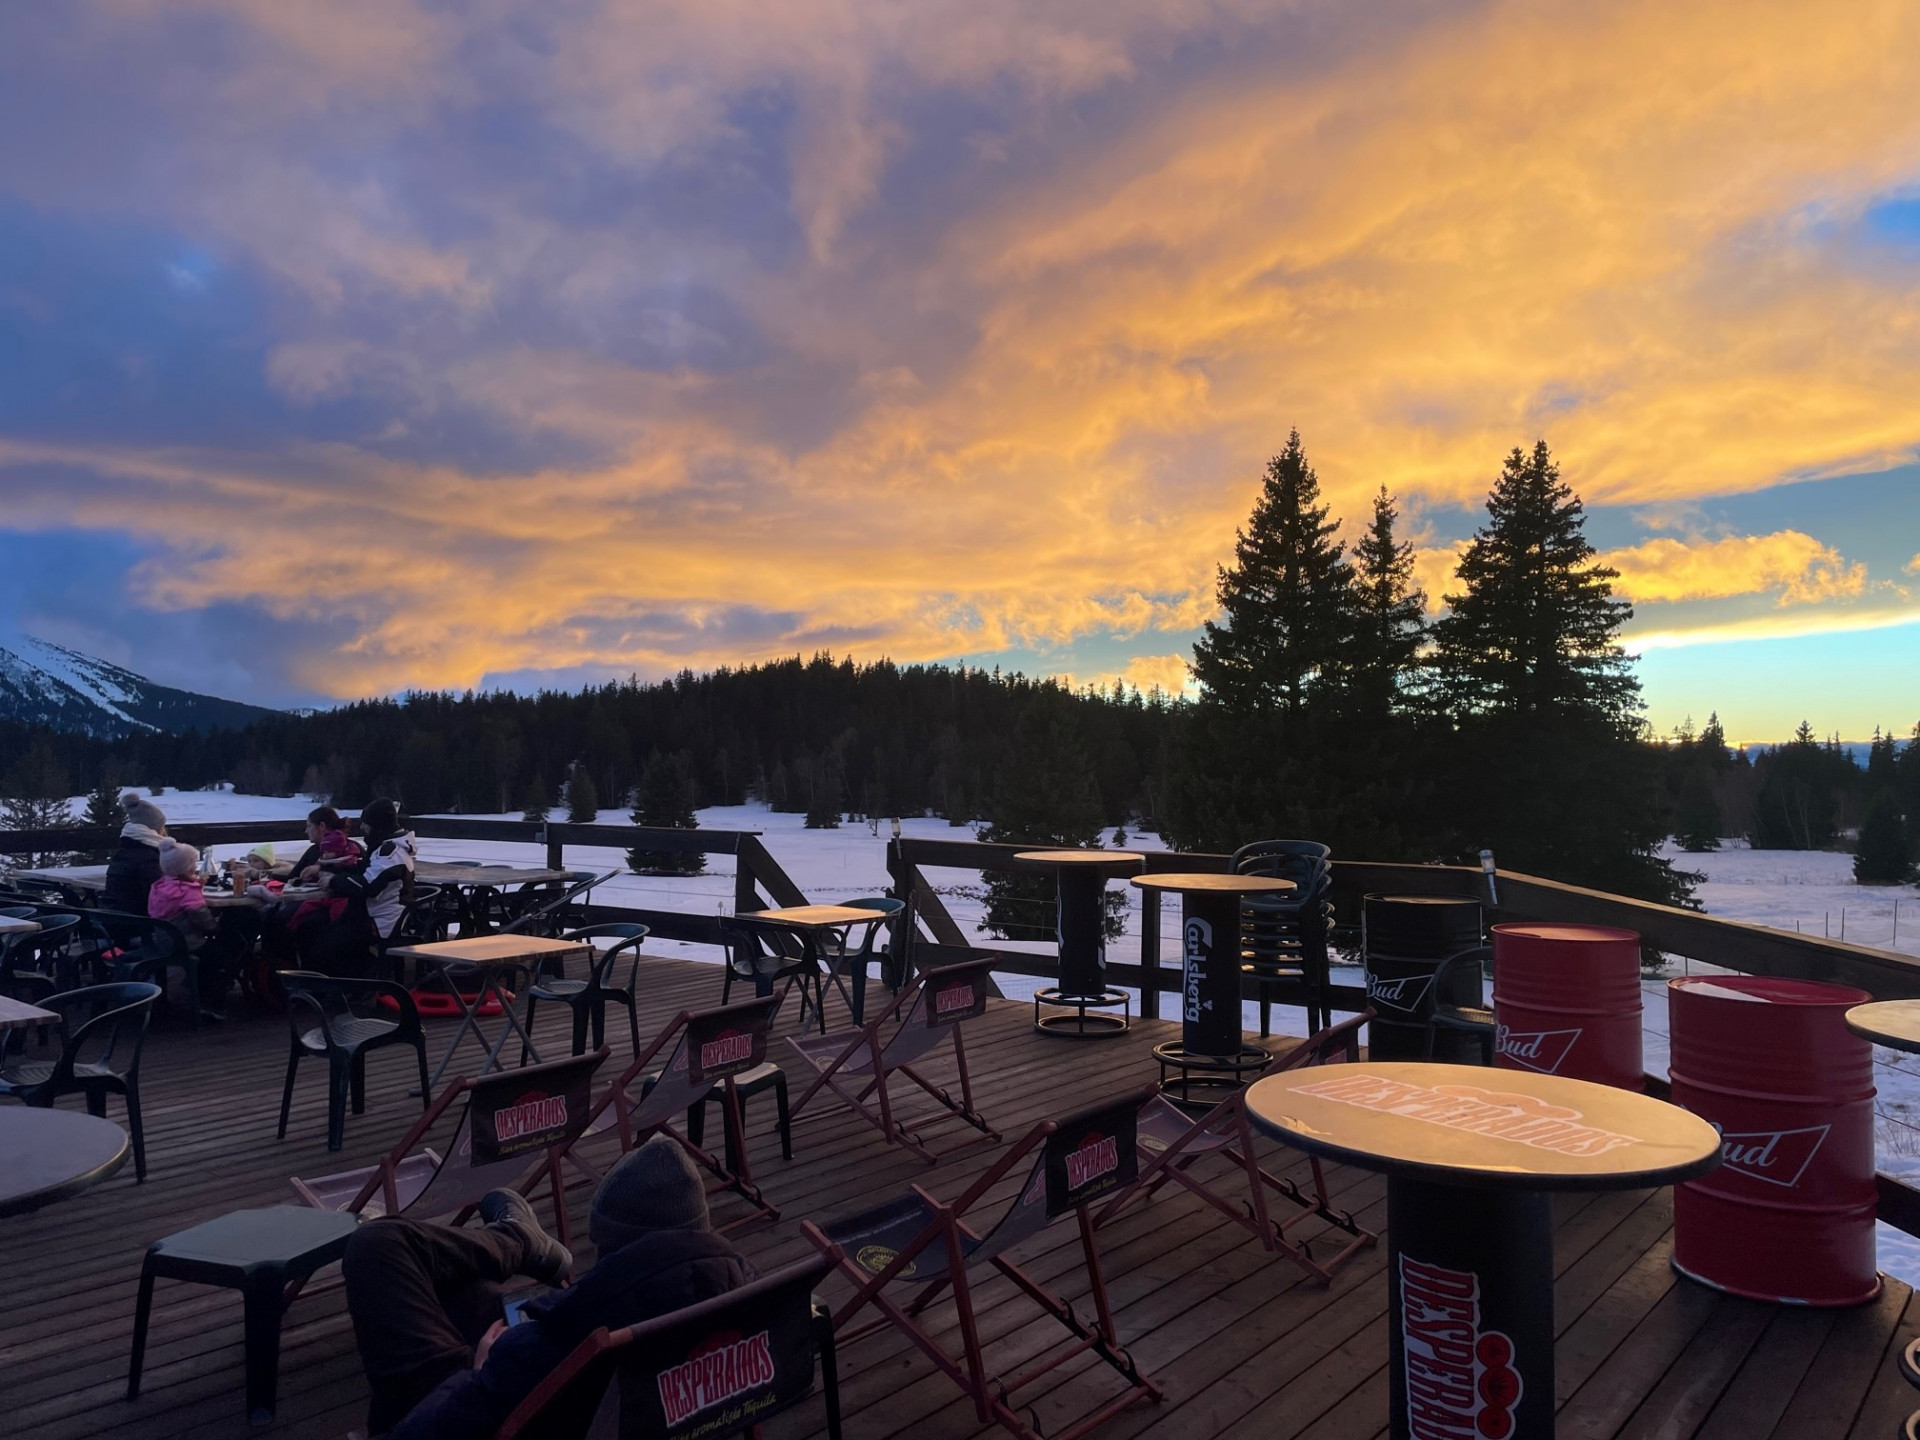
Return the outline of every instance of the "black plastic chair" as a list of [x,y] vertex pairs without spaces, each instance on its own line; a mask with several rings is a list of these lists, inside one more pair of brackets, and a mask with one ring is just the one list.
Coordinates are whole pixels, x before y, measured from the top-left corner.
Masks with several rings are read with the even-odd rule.
[[[889,924],[860,925],[864,933],[858,946],[850,944],[852,928],[820,936],[818,944],[822,961],[834,973],[851,977],[852,992],[848,1000],[854,1023],[864,1024],[864,1006],[869,964],[877,958],[880,962],[882,980],[892,993],[897,993],[905,978],[894,967],[891,948],[875,949],[876,940],[889,929]],[[904,901],[877,895],[839,902],[850,908],[875,911],[886,917],[889,923],[905,909]]]
[[0,1065],[0,1096],[14,1097],[33,1107],[50,1108],[61,1095],[82,1093],[89,1113],[104,1119],[108,1094],[124,1097],[138,1182],[147,1178],[139,1094],[140,1059],[154,1004],[160,997],[160,989],[151,983],[132,982],[87,987],[48,996],[35,1003],[60,1015],[63,1040],[60,1055],[52,1060],[21,1061]]
[[[537,1002],[568,1005],[572,1013],[572,1055],[586,1054],[589,1026],[592,1034],[592,1048],[599,1049],[604,1042],[606,1005],[610,1001],[624,1006],[629,1014],[631,1053],[637,1057],[640,1048],[635,991],[641,945],[650,929],[638,923],[609,923],[570,931],[562,939],[589,942],[597,938],[612,938],[617,942],[605,951],[595,948],[586,979],[571,979],[564,975],[564,959],[557,957],[540,963],[528,987],[524,1027],[531,1036]],[[631,961],[624,989],[614,982],[614,969],[623,953],[629,953]],[[526,1065],[531,1051],[524,1039],[520,1064]]]
[[94,935],[78,962],[91,968],[102,983],[152,982],[165,994],[169,969],[181,970],[196,1031],[201,1024],[200,989],[200,957],[189,944],[184,933],[171,922],[110,911],[87,911],[81,916]]
[[[278,975],[287,996],[291,1046],[276,1138],[285,1139],[298,1065],[303,1055],[325,1056],[329,1064],[328,1149],[335,1152],[343,1147],[346,1103],[350,1097],[355,1115],[365,1113],[365,1058],[370,1051],[403,1044],[413,1047],[419,1067],[423,1107],[428,1103],[429,1087],[425,1039],[418,1008],[411,993],[403,985],[380,979],[340,979],[305,971],[279,971]],[[354,1012],[351,1001],[360,995],[389,999],[399,1008],[396,1020]]]
[[63,990],[76,988],[74,959],[67,953],[80,932],[80,915],[40,910],[36,914],[18,917],[36,919],[39,930],[0,936],[0,991],[30,1001]]
[[1270,1035],[1270,1010],[1274,999],[1296,989],[1306,1010],[1309,1033],[1331,1023],[1327,939],[1331,908],[1331,851],[1326,845],[1311,841],[1270,840],[1251,843],[1234,851],[1228,867],[1232,873],[1289,879],[1298,889],[1279,897],[1247,897],[1241,904],[1241,938],[1242,970],[1256,979],[1262,1038]]
[[851,1011],[852,1001],[836,972],[829,968],[816,947],[816,937],[789,930],[755,927],[726,918],[722,920],[723,934],[728,938],[722,1004],[729,1003],[732,985],[737,979],[753,986],[756,996],[772,995],[777,985],[782,999],[797,984],[802,998],[797,1020],[802,1030],[806,1029],[810,1007],[816,1014],[822,1035],[826,1034],[825,995],[829,980],[840,990]]
[[1496,1037],[1495,1014],[1491,1007],[1451,1003],[1442,998],[1448,993],[1451,972],[1468,967],[1479,967],[1483,975],[1491,972],[1494,951],[1492,946],[1475,946],[1446,957],[1435,969],[1429,989],[1433,1002],[1426,1019],[1422,1059],[1433,1060],[1437,1032],[1444,1030],[1472,1035],[1481,1044],[1484,1065],[1494,1065]]
[[390,935],[374,940],[378,957],[391,971],[391,978],[397,983],[406,984],[405,959],[389,956],[393,949],[439,942],[448,938],[447,918],[441,909],[445,892],[442,887],[416,884],[411,901],[405,905]]

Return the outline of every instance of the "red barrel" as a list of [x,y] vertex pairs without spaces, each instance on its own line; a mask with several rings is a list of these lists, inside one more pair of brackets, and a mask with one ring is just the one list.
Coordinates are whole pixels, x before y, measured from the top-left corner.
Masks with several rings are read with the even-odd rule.
[[1640,936],[1626,929],[1568,924],[1530,923],[1493,926],[1496,1066],[1525,1069],[1640,1091],[1644,1089]]
[[1672,1099],[1709,1121],[1723,1135],[1722,1163],[1715,1171],[1676,1187],[1673,1266],[1680,1272],[1731,1294],[1784,1303],[1837,1306],[1865,1303],[1879,1293],[1875,1245],[1876,1198],[1871,1045],[1845,1028],[1844,1012],[1872,997],[1852,987],[1785,979],[1733,976],[1669,981]]

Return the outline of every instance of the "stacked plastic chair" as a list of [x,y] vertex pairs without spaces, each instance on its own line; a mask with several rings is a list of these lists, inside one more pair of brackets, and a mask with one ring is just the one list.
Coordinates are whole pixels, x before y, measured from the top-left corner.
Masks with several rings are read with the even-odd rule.
[[1229,868],[1233,873],[1270,876],[1294,881],[1297,890],[1279,898],[1246,899],[1241,907],[1243,972],[1252,975],[1258,984],[1261,1038],[1269,1037],[1271,1004],[1291,989],[1301,997],[1310,1033],[1330,1024],[1327,936],[1332,917],[1330,848],[1317,842],[1277,839],[1250,843],[1233,852]]

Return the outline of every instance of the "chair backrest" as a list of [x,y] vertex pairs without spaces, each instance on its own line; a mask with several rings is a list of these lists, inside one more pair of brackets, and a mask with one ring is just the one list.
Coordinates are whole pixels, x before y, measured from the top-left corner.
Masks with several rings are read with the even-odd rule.
[[799,1403],[812,1392],[822,1331],[812,1293],[833,1265],[824,1253],[786,1267],[713,1298],[626,1329],[592,1333],[513,1413],[496,1434],[496,1440],[536,1440],[582,1433],[610,1379],[618,1373],[620,1432],[622,1440],[717,1440],[740,1433]]
[[[623,1145],[675,1118],[706,1097],[714,1085],[763,1063],[780,998],[776,996],[742,1001],[701,1012],[680,1012],[595,1103],[588,1132],[597,1134],[623,1124]],[[671,1038],[673,1045],[652,1086],[636,1104],[628,1094],[629,1088],[642,1078]]]
[[421,1219],[452,1213],[476,1202],[491,1190],[511,1186],[527,1171],[535,1152],[570,1143],[584,1130],[590,1110],[592,1079],[604,1056],[595,1053],[456,1082],[464,1089],[466,1104],[451,1146],[423,1188],[399,1208]]
[[153,1008],[162,993],[157,985],[139,982],[119,982],[75,989],[49,996],[37,1003],[62,1015],[66,1036],[49,1083],[58,1088],[73,1080],[74,1065],[82,1063],[101,1066],[121,1076],[137,1076],[140,1057]]
[[1083,1110],[1059,1121],[1044,1122],[1029,1138],[1039,1137],[1039,1152],[1021,1190],[979,1246],[968,1257],[969,1264],[988,1260],[1040,1232],[1055,1219],[1126,1187],[1138,1177],[1138,1115],[1149,1091],[1142,1091]]
[[402,1029],[419,1029],[420,1015],[413,994],[397,982],[374,978],[335,977],[306,970],[283,970],[276,972],[287,996],[289,1023],[297,1038],[300,1032],[302,1010],[312,1013],[330,1049],[336,1044],[332,1031],[335,1023],[353,1014],[352,1001],[355,996],[369,995],[394,1006],[396,1021]]
[[[887,1068],[910,1064],[949,1038],[948,1033],[966,1020],[985,1013],[994,959],[990,957],[924,970],[916,979],[908,1006],[896,1029],[881,1046]],[[909,998],[904,990],[902,1000]]]
[[1325,867],[1331,863],[1331,848],[1318,842],[1276,839],[1254,842],[1241,846],[1232,853],[1228,867],[1231,873],[1286,875],[1285,866]]

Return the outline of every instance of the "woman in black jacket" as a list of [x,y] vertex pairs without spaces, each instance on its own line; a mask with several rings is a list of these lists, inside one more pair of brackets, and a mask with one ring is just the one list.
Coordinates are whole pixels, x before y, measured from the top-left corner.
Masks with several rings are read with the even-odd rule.
[[106,880],[101,897],[101,907],[106,910],[145,917],[148,913],[148,895],[153,884],[160,878],[159,847],[166,834],[166,818],[156,805],[132,791],[122,794],[120,803],[127,818],[117,845],[108,862]]

